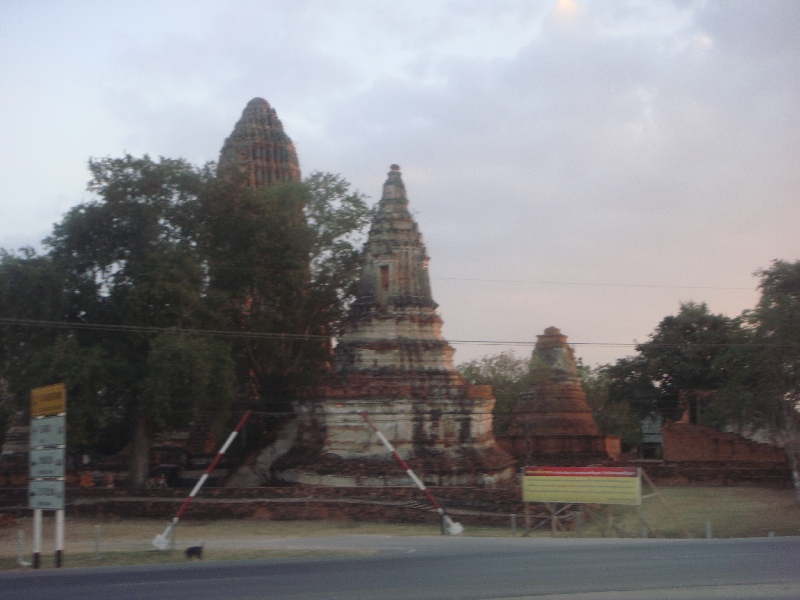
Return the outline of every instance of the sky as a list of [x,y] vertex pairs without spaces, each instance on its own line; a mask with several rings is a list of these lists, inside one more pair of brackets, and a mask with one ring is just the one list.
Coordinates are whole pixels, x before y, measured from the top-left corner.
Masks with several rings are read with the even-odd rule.
[[[660,321],[687,301],[706,302],[712,312],[735,316],[758,302],[756,271],[776,260],[800,260],[800,1],[597,0],[255,1],[3,1],[0,5],[0,244],[1,248],[37,247],[70,207],[89,200],[87,159],[124,154],[181,157],[199,165],[218,159],[220,149],[250,98],[262,97],[271,102],[296,146],[302,172],[337,172],[376,202],[390,164],[400,163],[409,198],[429,253],[433,293],[460,362],[509,349],[507,345],[465,344],[461,341],[534,342],[547,326],[559,326],[586,364],[607,363],[634,352],[631,346],[607,346],[646,341]],[[517,356],[528,355],[530,346],[516,346]]]

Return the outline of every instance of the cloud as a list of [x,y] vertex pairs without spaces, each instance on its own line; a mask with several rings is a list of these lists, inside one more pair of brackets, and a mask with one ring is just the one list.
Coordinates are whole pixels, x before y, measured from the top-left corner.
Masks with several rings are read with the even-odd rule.
[[[38,63],[0,64],[18,89],[26,68],[31,90],[5,101],[7,130],[16,138],[0,148],[12,169],[26,172],[14,185],[55,202],[75,202],[81,195],[86,157],[127,152],[182,156],[198,163],[214,159],[249,98],[263,96],[275,107],[296,145],[303,170],[337,171],[375,198],[390,163],[399,162],[432,259],[433,288],[446,323],[445,334],[451,338],[532,339],[548,325],[560,326],[574,341],[640,341],[683,300],[708,301],[712,310],[734,314],[753,304],[756,292],[514,283],[519,281],[736,287],[754,285],[751,273],[774,258],[796,259],[800,145],[800,59],[794,29],[800,10],[796,2],[643,2],[631,0],[522,2],[277,2],[199,3],[189,24],[169,19],[182,11],[151,5],[152,29],[133,13],[81,14],[92,23],[79,27],[80,57],[63,53],[64,68],[46,70]],[[34,187],[44,146],[52,187]],[[618,350],[579,349],[590,361],[610,359]],[[492,348],[460,348],[459,361]],[[26,56],[25,35],[18,34],[18,57]],[[459,282],[445,277],[504,280],[496,282]],[[47,222],[50,211],[40,208],[36,222]]]

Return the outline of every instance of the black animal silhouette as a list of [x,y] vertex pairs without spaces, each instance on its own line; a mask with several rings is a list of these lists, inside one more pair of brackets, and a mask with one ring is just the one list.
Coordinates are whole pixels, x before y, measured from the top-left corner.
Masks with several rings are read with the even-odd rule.
[[203,544],[189,547],[185,550],[185,555],[188,560],[195,558],[202,560],[203,558]]

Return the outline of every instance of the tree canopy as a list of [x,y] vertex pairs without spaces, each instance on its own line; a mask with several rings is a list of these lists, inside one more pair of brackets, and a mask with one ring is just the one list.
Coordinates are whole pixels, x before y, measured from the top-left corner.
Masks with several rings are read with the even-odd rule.
[[[89,189],[97,198],[70,210],[45,241],[47,252],[42,257],[30,251],[0,255],[0,317],[29,321],[3,324],[0,342],[0,373],[22,407],[30,388],[64,380],[70,397],[69,430],[71,448],[117,451],[125,443],[131,443],[130,475],[134,485],[142,485],[147,478],[148,455],[155,431],[186,425],[197,415],[222,423],[234,396],[262,403],[286,398],[297,384],[312,382],[330,356],[330,337],[342,316],[358,267],[357,235],[371,214],[360,194],[350,192],[346,181],[335,175],[313,174],[307,182],[252,189],[236,177],[217,177],[212,165],[198,169],[181,160],[127,157],[91,160]],[[191,330],[220,331],[228,335],[195,335]]]

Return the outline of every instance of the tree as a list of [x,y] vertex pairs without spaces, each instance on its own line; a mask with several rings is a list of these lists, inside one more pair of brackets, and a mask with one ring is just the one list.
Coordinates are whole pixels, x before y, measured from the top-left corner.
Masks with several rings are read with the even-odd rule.
[[[93,176],[88,186],[99,198],[71,209],[46,241],[54,269],[62,276],[65,304],[64,319],[77,324],[214,330],[221,322],[208,301],[206,275],[197,244],[195,200],[210,176],[207,171],[197,171],[182,160],[135,158],[128,155],[120,159],[102,159],[88,163]],[[78,328],[63,336],[50,350],[37,354],[40,362],[52,355],[49,378],[66,379],[71,400],[69,415],[101,414],[106,422],[129,423],[131,446],[129,473],[133,486],[143,486],[148,474],[149,452],[154,433],[165,427],[187,422],[202,407],[213,407],[223,413],[233,395],[230,350],[223,341],[189,339],[177,334]]]
[[593,368],[585,366],[579,358],[578,363],[578,374],[585,393],[587,403],[592,410],[593,417],[599,429],[602,434],[619,435],[623,444],[630,446],[636,446],[641,443],[641,420],[640,411],[636,407],[636,403],[620,399],[617,395],[613,399],[610,392],[611,380],[609,373],[611,366],[603,365]]
[[760,432],[784,447],[791,468],[797,500],[800,504],[800,408],[800,261],[792,263],[777,260],[773,262],[771,268],[759,271],[761,296],[756,309],[743,313],[745,325],[737,340],[720,360],[720,368],[725,371],[727,382],[714,401],[712,416],[718,424],[734,425],[744,432]]
[[[29,388],[62,380],[67,384],[70,405],[68,434],[71,449],[116,451],[130,441],[130,476],[134,486],[146,482],[150,445],[158,430],[183,426],[200,414],[211,414],[220,424],[235,393],[263,403],[275,399],[285,404],[295,386],[313,382],[331,357],[331,335],[337,332],[358,275],[358,239],[371,214],[361,194],[349,191],[349,184],[339,176],[315,173],[305,182],[253,189],[245,185],[237,170],[217,175],[212,164],[200,170],[181,160],[128,157],[90,161],[90,189],[98,198],[70,210],[45,242],[49,252],[41,257],[30,251],[0,254],[0,317],[59,323],[67,327],[32,327],[31,322],[4,323],[0,332],[0,371],[20,405],[25,404]],[[225,336],[188,335],[194,329],[225,331]]]
[[496,402],[493,412],[493,422],[495,435],[507,435],[512,421],[514,411],[519,401],[519,395],[528,389],[531,383],[529,359],[519,358],[512,352],[507,351],[496,355],[483,357],[459,364],[457,368],[468,383],[473,384],[491,385]]
[[360,252],[356,244],[371,215],[361,194],[349,191],[349,184],[338,175],[314,173],[303,183],[287,183],[254,189],[243,185],[237,173],[226,173],[211,182],[200,198],[201,224],[200,243],[209,266],[210,293],[232,329],[267,334],[260,338],[243,338],[234,344],[241,381],[248,382],[250,396],[288,408],[286,401],[296,386],[312,383],[329,361],[331,353],[330,337],[338,332],[359,271]]
[[659,324],[648,342],[637,345],[638,355],[621,359],[607,369],[609,396],[612,403],[627,403],[633,411],[641,417],[655,411],[667,418],[677,418],[683,408],[680,402],[681,391],[718,390],[724,385],[724,374],[717,366],[718,360],[727,350],[729,344],[737,338],[739,326],[738,320],[710,313],[706,304],[689,303],[681,304],[678,314],[665,317]]

